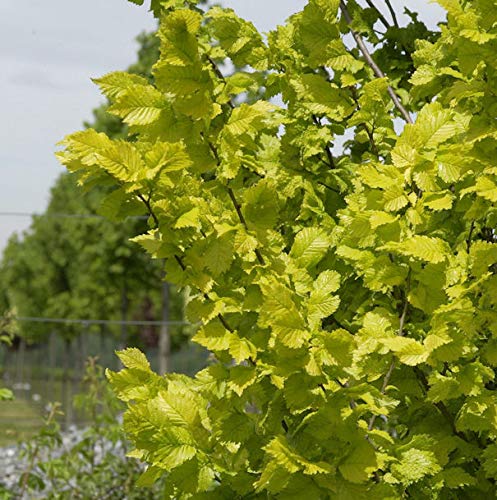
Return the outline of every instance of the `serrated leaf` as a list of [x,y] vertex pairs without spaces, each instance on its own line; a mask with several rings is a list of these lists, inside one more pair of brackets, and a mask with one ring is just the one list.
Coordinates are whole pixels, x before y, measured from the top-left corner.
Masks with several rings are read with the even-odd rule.
[[430,353],[430,351],[422,344],[413,339],[398,336],[393,338],[383,340],[383,343],[392,351],[396,354],[401,363],[411,366],[415,366],[426,361]]
[[415,235],[405,241],[398,243],[390,243],[379,248],[403,255],[416,258],[424,261],[436,264],[445,261],[449,253],[446,242],[438,238],[431,237],[420,235]]
[[448,210],[452,208],[454,197],[450,192],[442,192],[438,193],[426,193],[425,200],[425,205],[430,209],[435,211]]
[[195,207],[190,210],[182,214],[177,220],[174,226],[179,229],[183,228],[192,227],[199,227],[200,223],[200,209],[197,207]]
[[193,338],[193,341],[205,347],[209,350],[214,352],[227,350],[229,349],[232,335],[231,332],[227,331],[221,323],[217,321],[212,321],[199,329]]
[[491,177],[485,176],[481,176],[477,178],[475,189],[477,194],[483,198],[488,200],[492,202],[497,202],[497,185]]
[[265,101],[258,101],[257,103],[250,105],[244,103],[241,106],[234,109],[227,124],[226,125],[223,133],[235,138],[246,134],[253,138],[258,132],[262,124],[269,116],[269,114],[277,109],[275,106]]
[[255,359],[257,354],[257,350],[253,343],[248,340],[249,339],[241,338],[237,334],[233,334],[230,339],[229,346],[229,351],[234,360],[238,363],[242,362],[249,359]]
[[306,267],[311,267],[315,265],[324,257],[331,245],[331,242],[330,238],[322,229],[314,227],[309,227],[301,230],[295,238],[290,254],[297,262],[300,265]]
[[131,126],[138,125],[142,126],[150,124],[158,120],[166,106],[167,102],[161,93],[151,86],[138,85],[130,87],[118,97],[112,105],[108,108],[108,112],[122,118],[124,122]]
[[271,328],[275,337],[285,345],[291,348],[298,348],[302,346],[309,337],[309,333],[305,329],[305,323],[293,299],[290,290],[278,282],[266,284],[261,287],[264,295],[264,302],[260,311],[259,322],[261,326],[266,326]]
[[494,479],[497,478],[497,446],[495,443],[488,446],[483,453],[483,467],[488,477],[490,477]]
[[441,471],[441,468],[433,452],[425,450],[421,450],[416,448],[411,448],[401,454],[400,461],[392,465],[392,470],[393,472],[403,484],[408,485],[418,481],[428,476],[432,476]]
[[250,386],[255,383],[257,377],[257,373],[255,368],[241,365],[242,366],[236,366],[230,369],[230,379],[228,383],[228,387],[235,392],[238,396],[242,396],[243,392]]
[[137,369],[149,372],[150,370],[150,364],[145,356],[139,349],[135,348],[128,348],[123,350],[115,352],[125,367],[132,369]]
[[394,212],[399,210],[403,208],[408,205],[409,201],[404,190],[401,186],[396,185],[392,185],[384,190],[384,194],[383,196],[384,202],[384,206],[385,210]]
[[117,71],[108,74],[100,78],[93,79],[93,82],[97,84],[101,90],[107,97],[113,101],[119,98],[123,95],[127,93],[128,90],[134,87],[138,93],[137,86],[149,87],[149,82],[144,77],[126,72]]

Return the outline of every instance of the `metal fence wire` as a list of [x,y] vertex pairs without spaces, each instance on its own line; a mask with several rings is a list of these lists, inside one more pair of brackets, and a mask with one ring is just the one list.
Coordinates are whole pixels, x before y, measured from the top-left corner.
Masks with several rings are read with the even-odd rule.
[[[44,407],[51,402],[57,401],[61,403],[64,414],[63,424],[66,428],[74,424],[84,424],[72,404],[73,396],[80,391],[86,360],[90,357],[96,357],[99,364],[106,368],[117,370],[121,367],[115,351],[123,347],[122,340],[117,335],[101,333],[83,333],[70,337],[64,337],[59,325],[57,334],[51,333],[46,341],[29,345],[22,341],[10,347],[0,345],[0,385],[12,389],[16,399],[26,402],[35,410],[35,414],[42,414]],[[192,375],[206,365],[209,353],[204,348],[190,342],[185,342],[171,353],[169,360],[170,371]],[[129,345],[137,344],[149,359],[152,369],[158,372],[159,356],[156,342],[147,342],[147,337],[143,335],[144,325],[128,325],[129,337],[135,341]],[[184,328],[184,324],[177,322],[167,326],[173,338],[184,333],[175,331]],[[8,422],[3,422],[2,409],[0,405],[0,424],[9,426]],[[22,426],[23,422],[16,421],[9,424]],[[27,419],[34,419],[31,412]],[[22,414],[15,419],[23,419]]]

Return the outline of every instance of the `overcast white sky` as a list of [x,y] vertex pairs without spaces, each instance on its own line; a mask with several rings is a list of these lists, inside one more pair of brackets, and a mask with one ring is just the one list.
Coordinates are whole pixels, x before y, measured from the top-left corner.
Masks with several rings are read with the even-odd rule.
[[[66,134],[79,129],[83,121],[91,118],[91,110],[102,101],[97,89],[89,80],[107,72],[125,68],[134,61],[137,47],[134,39],[141,31],[153,29],[156,23],[145,7],[138,7],[124,0],[0,0],[0,93],[2,100],[0,127],[0,212],[42,212],[46,207],[50,188],[62,169],[54,158],[55,144]],[[234,8],[242,17],[252,20],[261,31],[268,31],[305,5],[306,0],[222,0],[223,5]],[[424,0],[395,0],[395,5],[408,7],[419,12],[422,19],[432,27],[442,18],[441,8]],[[29,226],[30,218],[0,216],[0,251],[13,231],[21,231]]]

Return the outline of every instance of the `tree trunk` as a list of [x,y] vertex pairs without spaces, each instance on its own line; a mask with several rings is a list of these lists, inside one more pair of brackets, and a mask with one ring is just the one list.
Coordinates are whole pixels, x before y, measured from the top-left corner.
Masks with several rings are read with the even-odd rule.
[[161,375],[170,371],[170,363],[171,341],[168,321],[169,323],[169,283],[164,280],[162,287],[162,310],[161,319],[162,323],[160,328],[159,341],[159,372]]

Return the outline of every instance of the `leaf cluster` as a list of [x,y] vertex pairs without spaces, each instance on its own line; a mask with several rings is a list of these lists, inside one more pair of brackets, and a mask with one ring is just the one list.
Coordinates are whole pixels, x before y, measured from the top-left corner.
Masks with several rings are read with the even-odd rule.
[[[112,182],[119,190],[123,206],[141,200],[152,212],[151,229],[135,239],[153,256],[163,258],[171,281],[190,290],[188,315],[203,325],[194,339],[212,352],[216,362],[192,378],[176,375],[160,378],[152,372],[145,357],[134,349],[119,353],[125,370],[107,374],[119,397],[129,405],[123,423],[139,458],[150,464],[141,481],[146,485],[165,475],[167,498],[310,498],[488,498],[496,494],[496,368],[495,314],[497,247],[494,228],[497,185],[495,158],[496,2],[440,0],[449,17],[439,32],[430,32],[413,16],[410,26],[377,31],[381,11],[351,1],[309,0],[305,8],[265,37],[231,10],[214,7],[203,13],[190,2],[163,2],[159,33],[161,55],[152,72],[153,82],[119,71],[96,81],[113,105],[108,110],[128,124],[128,138],[114,139],[90,130],[69,135],[58,158],[85,183]],[[246,103],[242,97],[256,86],[260,99]],[[222,72],[228,64],[241,69],[228,76]],[[350,33],[356,45],[343,42]]]

